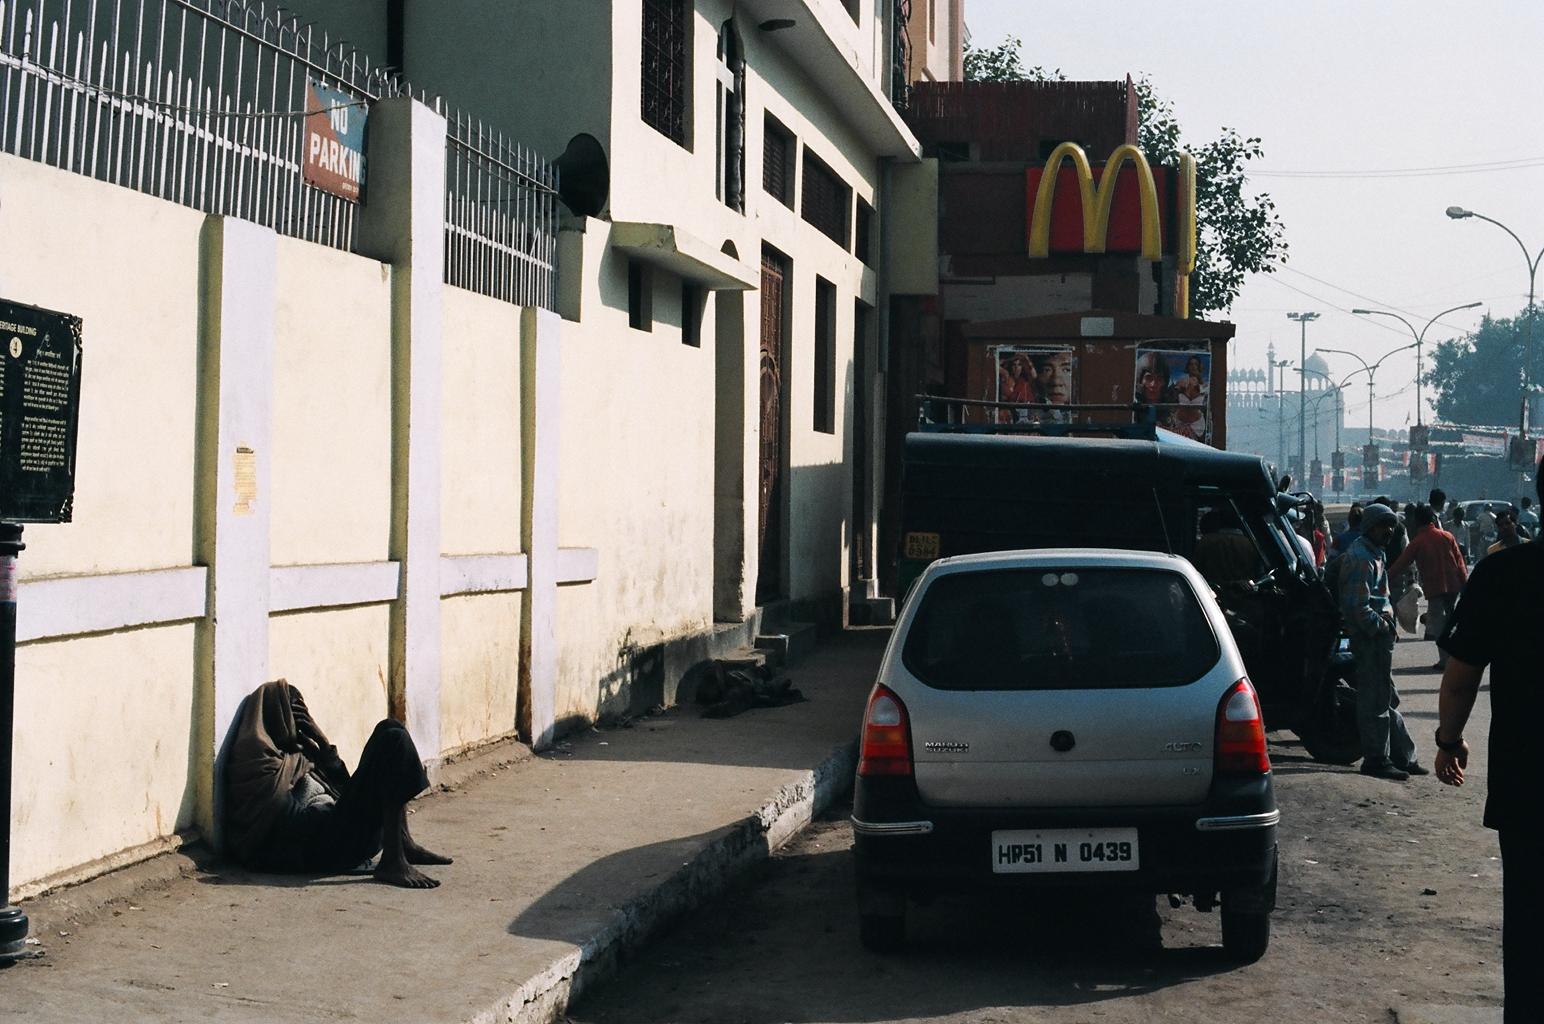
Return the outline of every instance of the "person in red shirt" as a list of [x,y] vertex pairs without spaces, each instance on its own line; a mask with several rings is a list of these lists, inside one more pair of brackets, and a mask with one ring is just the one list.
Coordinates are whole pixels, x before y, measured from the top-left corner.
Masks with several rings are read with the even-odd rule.
[[[1414,562],[1428,601],[1424,638],[1433,640],[1441,636],[1456,601],[1468,578],[1465,560],[1453,535],[1442,529],[1430,507],[1422,505],[1409,510],[1406,516],[1413,532],[1407,547],[1387,569],[1391,578]],[[1439,647],[1437,669],[1445,668],[1448,654]]]

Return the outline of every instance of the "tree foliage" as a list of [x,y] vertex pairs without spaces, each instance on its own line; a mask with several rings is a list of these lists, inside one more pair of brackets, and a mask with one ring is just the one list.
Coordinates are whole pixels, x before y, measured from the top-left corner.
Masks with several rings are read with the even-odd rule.
[[1022,41],[1016,37],[1009,36],[996,47],[984,48],[966,47],[964,55],[964,77],[966,81],[1008,82],[1013,81],[1065,81],[1066,77],[1059,68],[1049,69],[1036,65],[1027,69],[1023,67],[1021,54]]
[[[1525,313],[1510,319],[1485,316],[1475,331],[1462,337],[1440,342],[1431,349],[1424,381],[1436,391],[1435,408],[1439,419],[1453,423],[1490,426],[1515,426],[1519,415],[1522,362],[1527,335],[1526,328],[1527,317]],[[1535,333],[1544,330],[1544,325],[1535,324]]]
[[[1250,193],[1245,165],[1263,154],[1262,140],[1226,127],[1212,142],[1186,142],[1171,102],[1158,95],[1145,75],[1136,84],[1138,103],[1138,144],[1153,164],[1174,163],[1181,150],[1190,152],[1197,164],[1197,261],[1191,280],[1191,313],[1197,316],[1230,309],[1248,273],[1271,272],[1286,261],[1287,252],[1284,226],[1269,193]],[[970,81],[1065,81],[1062,70],[1022,66],[1021,41],[1011,36],[995,47],[966,49],[965,78]]]

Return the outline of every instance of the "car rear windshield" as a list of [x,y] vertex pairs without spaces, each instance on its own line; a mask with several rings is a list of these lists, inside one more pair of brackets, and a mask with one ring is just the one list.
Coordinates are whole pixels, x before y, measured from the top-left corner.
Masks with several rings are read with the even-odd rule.
[[906,639],[901,656],[908,670],[929,687],[951,690],[1024,690],[1142,688],[1186,685],[1207,673],[1219,658],[1218,642],[1188,580],[1173,571],[1066,567],[963,572],[942,576],[927,587]]

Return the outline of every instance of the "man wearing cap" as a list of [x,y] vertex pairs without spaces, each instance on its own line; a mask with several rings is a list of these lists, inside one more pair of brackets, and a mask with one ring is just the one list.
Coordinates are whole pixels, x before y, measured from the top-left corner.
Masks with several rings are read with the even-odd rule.
[[1392,658],[1396,627],[1390,596],[1385,549],[1399,523],[1396,514],[1384,504],[1374,503],[1364,507],[1360,534],[1343,557],[1339,575],[1338,602],[1349,633],[1356,674],[1358,730],[1363,752],[1361,774],[1401,782],[1413,774],[1429,774],[1417,761],[1415,746],[1397,709],[1399,699],[1392,676]]

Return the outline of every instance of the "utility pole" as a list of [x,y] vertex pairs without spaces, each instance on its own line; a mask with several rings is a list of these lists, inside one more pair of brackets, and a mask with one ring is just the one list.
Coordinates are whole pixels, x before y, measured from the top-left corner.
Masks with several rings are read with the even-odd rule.
[[[1299,443],[1298,450],[1298,469],[1299,477],[1303,476],[1306,470],[1306,425],[1307,421],[1306,394],[1306,377],[1300,377]],[[1319,318],[1320,314],[1316,312],[1292,312],[1287,314],[1288,319],[1298,322],[1300,326],[1300,367],[1306,366],[1306,324]]]

